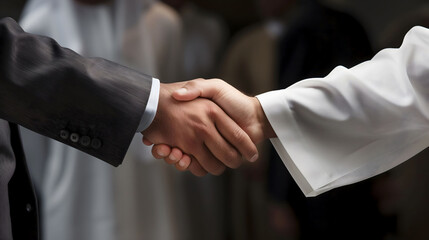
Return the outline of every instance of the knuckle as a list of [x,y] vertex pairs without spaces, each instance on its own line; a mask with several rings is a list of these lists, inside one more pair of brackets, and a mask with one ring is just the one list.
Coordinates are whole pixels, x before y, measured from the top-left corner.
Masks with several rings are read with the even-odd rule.
[[210,104],[207,105],[207,115],[211,118],[209,119],[214,119],[219,115],[219,111],[218,107],[217,107],[210,103]]
[[233,150],[230,150],[226,152],[225,161],[225,165],[226,165],[231,168],[238,168],[241,164],[241,155],[239,155],[237,151]]
[[195,86],[196,84],[196,82],[194,81],[190,81],[184,86],[187,87],[191,87],[191,88]]
[[238,142],[237,143],[241,142],[245,140],[246,136],[245,132],[240,128],[236,128],[235,130],[234,128],[233,137],[234,141]]
[[203,138],[204,139],[209,136],[210,136],[210,131],[209,127],[205,124],[201,123],[196,126],[196,128],[198,135],[202,136]]
[[207,137],[211,134],[211,130],[212,128],[209,124],[204,121],[200,120],[197,121],[196,120],[192,126],[195,132],[198,136],[202,136],[203,138],[203,139]]
[[217,84],[225,84],[225,81],[221,79],[217,78],[211,80],[213,81]]
[[202,78],[198,78],[187,82],[186,87],[194,88],[197,87],[200,82],[204,81],[206,80]]

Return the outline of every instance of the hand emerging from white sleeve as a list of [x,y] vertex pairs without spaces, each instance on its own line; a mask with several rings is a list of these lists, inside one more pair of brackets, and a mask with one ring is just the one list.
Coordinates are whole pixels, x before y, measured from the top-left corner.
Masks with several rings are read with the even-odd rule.
[[[240,122],[236,119],[232,120],[227,110],[222,110],[213,100],[228,101],[234,99],[225,98],[209,97],[217,92],[216,89],[208,89],[213,86],[205,86],[205,80],[196,80],[194,81],[170,84],[161,84],[158,108],[154,121],[143,133],[144,137],[143,142],[147,145],[156,144],[153,149],[153,155],[157,158],[164,158],[167,163],[176,165],[177,169],[184,170],[189,169],[194,175],[203,176],[208,172],[215,175],[221,174],[226,167],[235,168],[239,167],[243,162],[242,157],[250,161],[254,161],[259,157],[254,141],[260,141],[263,137],[258,131],[259,126],[253,126],[254,122],[247,121],[246,115],[239,118]],[[252,101],[256,100],[243,95],[247,100]],[[234,105],[248,104],[250,102],[241,102]],[[255,111],[248,114],[254,117]],[[216,80],[217,84],[225,82]],[[190,90],[184,94],[184,89]]]
[[[220,79],[207,80],[198,79],[186,82],[176,83],[169,91],[164,93],[173,97],[164,103],[160,103],[161,110],[167,102],[171,107],[184,106],[173,112],[174,119],[166,119],[160,110],[161,115],[157,114],[155,120],[161,116],[166,124],[173,122],[176,127],[167,128],[163,130],[170,131],[170,138],[161,138],[153,139],[145,130],[143,142],[147,145],[154,143],[152,153],[156,159],[163,159],[169,164],[174,164],[178,170],[184,171],[189,169],[194,175],[201,176],[207,171],[213,174],[221,174],[226,167],[236,168],[241,165],[241,155],[251,162],[256,161],[258,157],[255,145],[265,139],[276,136],[268,121],[257,98],[247,96]],[[211,154],[206,151],[196,151],[196,146],[204,142],[205,149],[210,150]],[[207,116],[201,123],[196,116],[201,114]],[[171,134],[182,134],[188,131],[187,135],[177,135],[177,141],[170,142],[176,136]],[[160,97],[169,98],[161,93]],[[192,127],[187,130],[187,126]]]

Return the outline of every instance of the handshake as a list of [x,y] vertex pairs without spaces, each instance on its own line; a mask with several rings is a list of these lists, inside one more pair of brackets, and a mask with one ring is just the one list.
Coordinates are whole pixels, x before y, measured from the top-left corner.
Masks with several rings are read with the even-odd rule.
[[179,171],[190,170],[195,176],[203,176],[207,174],[220,175],[225,171],[226,167],[237,168],[243,163],[243,158],[251,162],[257,161],[258,151],[255,145],[266,139],[276,137],[275,133],[267,119],[257,98],[247,96],[220,79],[214,79],[208,80],[198,79],[190,81],[167,84],[161,84],[157,113],[151,125],[142,132],[144,144],[150,146],[155,144],[152,149],[153,156],[158,159],[163,159],[169,164],[174,164]]

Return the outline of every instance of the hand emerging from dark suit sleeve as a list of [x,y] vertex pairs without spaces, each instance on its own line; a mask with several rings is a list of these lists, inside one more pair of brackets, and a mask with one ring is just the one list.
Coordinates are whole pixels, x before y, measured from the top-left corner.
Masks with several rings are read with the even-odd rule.
[[[132,139],[136,132],[146,108],[151,89],[152,77],[100,58],[85,58],[67,48],[63,48],[53,39],[24,32],[12,18],[0,19],[0,118],[19,124],[38,133],[62,142],[103,160],[115,166],[121,163]],[[153,122],[144,132],[145,137],[153,143],[166,143],[184,150],[188,154],[188,162],[192,162],[190,157],[200,160],[192,163],[190,169],[195,175],[203,175],[207,172],[220,175],[226,167],[238,167],[241,163],[241,154],[248,159],[257,158],[257,150],[248,135],[215,104],[205,99],[189,102],[180,102],[173,99],[171,95],[175,89],[182,87],[183,83],[161,85],[158,109]]]
[[[173,84],[161,84],[161,88],[159,100],[158,110],[154,120],[150,127],[143,132],[146,143],[164,143],[182,150],[190,155],[184,155],[190,171],[198,176],[204,175],[208,172],[215,175],[221,174],[225,169],[225,167],[236,168],[242,164],[242,156],[248,160],[256,159],[258,156],[256,147],[246,132],[236,123],[216,104],[208,99],[200,98],[193,101],[178,101],[172,97],[173,92],[183,86],[185,83],[177,83]],[[178,158],[183,158],[181,152],[178,152]]]
[[[225,118],[232,118],[241,129],[246,133],[255,144],[269,138],[277,136],[268,121],[257,98],[251,97],[245,95],[222,80],[216,79],[208,80],[198,79],[182,83],[182,87],[171,93],[175,100],[185,103],[196,103],[197,101],[209,99],[218,105],[227,115],[221,115]],[[175,164],[177,169],[182,170],[186,170],[189,168],[195,174],[193,169],[200,159],[198,156],[189,157],[190,152],[182,148],[178,145],[171,144],[165,141],[159,141],[156,143],[164,143],[155,145],[152,150],[154,157],[159,159],[164,158],[167,163],[171,164]],[[253,154],[251,147],[242,147],[240,152],[244,156],[249,156],[245,158],[253,163],[258,157]],[[228,129],[233,129],[236,125],[224,126],[216,125],[221,132]],[[151,144],[150,139],[146,139],[147,144]],[[250,146],[250,144],[246,145],[242,144],[245,146]]]

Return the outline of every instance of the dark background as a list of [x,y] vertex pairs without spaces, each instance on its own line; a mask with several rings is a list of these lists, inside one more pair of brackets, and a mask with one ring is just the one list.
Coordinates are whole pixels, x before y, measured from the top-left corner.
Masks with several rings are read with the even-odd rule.
[[[324,2],[330,5],[352,14],[362,23],[369,35],[374,48],[377,49],[384,47],[380,41],[387,27],[398,19],[402,18],[425,5],[429,1],[423,0],[391,0],[387,1],[383,0],[325,0]],[[223,17],[229,27],[231,36],[240,29],[258,20],[257,12],[254,8],[253,0],[190,0],[202,7],[217,13]],[[0,17],[8,16],[18,20],[20,15],[21,10],[26,1],[24,0],[2,0],[0,3]]]
[[[393,215],[396,226],[392,231],[394,236],[386,236],[385,240],[410,239],[429,239],[429,164],[429,151],[427,150],[382,176],[377,177],[377,183],[373,188],[381,192],[390,190],[385,186],[394,185],[396,189],[395,196],[384,199],[379,210],[387,215]],[[399,43],[390,41],[392,28],[396,30],[404,28],[403,33],[407,30],[407,23],[403,20],[413,15],[415,11],[428,8],[429,4],[428,0],[325,0],[324,2],[333,7],[351,14],[361,23],[368,34],[371,46],[376,51],[386,47],[397,47]],[[190,0],[203,8],[220,15],[227,25],[229,37],[233,37],[237,32],[260,20],[252,0]],[[18,21],[23,7],[27,1],[24,0],[0,0],[0,17],[11,17]],[[349,239],[346,232],[344,239]],[[402,232],[403,236],[394,234]],[[395,209],[394,215],[390,209]],[[387,197],[391,195],[384,193]]]

